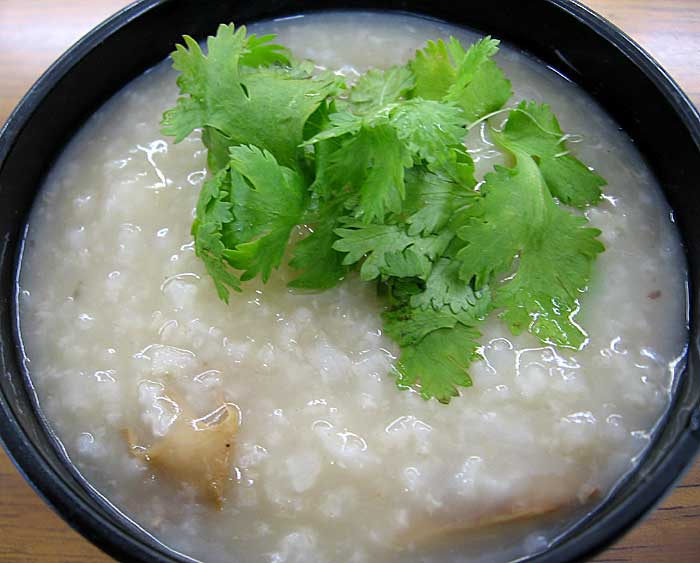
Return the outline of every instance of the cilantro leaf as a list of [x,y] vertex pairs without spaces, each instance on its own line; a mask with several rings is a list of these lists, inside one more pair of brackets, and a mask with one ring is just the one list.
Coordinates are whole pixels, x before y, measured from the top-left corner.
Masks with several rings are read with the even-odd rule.
[[[325,200],[333,199],[336,193],[340,192],[347,182],[347,176],[334,163],[334,156],[341,149],[342,141],[340,137],[333,137],[313,142],[313,150],[306,154],[313,158],[314,178],[308,189],[320,199]],[[335,102],[321,104],[317,110],[310,117],[305,126],[304,137],[309,140],[304,143],[306,147],[318,135],[332,127],[330,116],[335,114]]]
[[577,348],[586,342],[586,334],[573,318],[579,307],[579,297],[586,289],[591,274],[592,260],[605,249],[597,238],[599,230],[587,227],[587,220],[566,211],[554,201],[534,160],[526,154],[517,152],[517,166],[512,169],[497,167],[496,171],[487,175],[482,191],[483,197],[470,208],[469,219],[456,233],[466,243],[456,256],[461,261],[460,276],[465,281],[473,280],[479,289],[496,274],[509,274],[507,278],[491,284],[495,308],[503,308],[502,316],[515,334],[529,330],[544,341]]
[[344,278],[349,268],[343,264],[344,255],[333,247],[339,237],[334,230],[340,227],[339,218],[345,210],[345,198],[337,198],[322,205],[310,222],[313,228],[312,233],[297,243],[294,248],[290,267],[302,271],[295,279],[287,284],[292,288],[322,290],[333,287]]
[[370,69],[360,77],[349,93],[348,99],[353,113],[360,115],[368,114],[389,104],[397,102],[409,92],[415,85],[415,78],[411,70],[404,66],[396,66],[386,70]]
[[371,280],[380,276],[411,277],[425,278],[429,274],[433,261],[442,253],[451,238],[451,234],[431,235],[426,237],[409,235],[403,225],[371,224],[349,221],[343,228],[339,228],[334,231],[341,238],[333,245],[334,249],[347,254],[343,260],[343,264],[350,265],[364,259],[360,269],[360,275],[363,280]]
[[601,187],[607,185],[606,181],[600,176],[592,171],[583,163],[571,155],[563,155],[554,157],[544,157],[540,159],[539,166],[546,183],[552,194],[565,204],[580,208],[599,202],[602,196]]
[[459,395],[458,387],[468,387],[473,384],[467,370],[472,361],[478,357],[479,341],[480,334],[475,328],[458,324],[451,328],[444,328],[432,331],[417,343],[402,347],[400,357],[396,367],[398,372],[397,383],[401,388],[417,387],[422,397],[427,400],[433,398],[444,404],[450,403],[450,399]]
[[435,172],[443,172],[456,182],[464,186],[472,188],[477,185],[474,175],[475,168],[473,160],[463,145],[459,145],[451,148],[446,161],[441,163],[440,167],[432,167]]
[[556,118],[547,105],[533,102],[522,102],[517,108],[511,111],[504,129],[494,135],[494,139],[502,146],[511,152],[522,151],[536,158],[546,183],[552,194],[565,204],[581,207],[598,202],[601,197],[601,186],[606,185],[606,181],[590,170],[577,159],[568,153],[565,141],[565,136]]
[[238,144],[251,144],[271,152],[283,166],[296,167],[301,154],[299,146],[303,139],[303,128],[306,121],[326,97],[335,92],[338,80],[330,78],[316,79],[310,76],[303,78],[262,67],[256,72],[242,72],[241,66],[247,61],[256,64],[282,59],[279,51],[257,38],[246,38],[245,26],[235,30],[233,25],[220,25],[215,36],[208,39],[208,54],[204,55],[198,44],[189,36],[184,37],[186,47],[179,45],[172,55],[174,68],[182,73],[178,78],[181,94],[174,109],[164,112],[162,127],[164,134],[174,136],[178,143],[196,128],[204,127],[203,139],[207,147],[220,158],[208,160],[212,170],[216,172],[222,163],[221,157],[229,147]]
[[386,212],[399,213],[405,193],[404,171],[414,163],[426,163],[431,169],[444,171],[467,182],[473,182],[473,165],[461,142],[464,135],[462,110],[455,105],[420,99],[414,99],[380,108],[372,114],[361,117],[347,111],[330,114],[327,118],[327,127],[304,144],[315,146],[321,160],[317,161],[317,177],[312,186],[312,191],[328,193],[348,185],[358,190],[360,194],[358,213],[367,222],[382,221]]
[[412,296],[417,294],[423,291],[424,282],[418,278],[407,278],[387,277],[379,281],[377,287],[379,296],[386,298],[389,309],[393,311],[407,304]]
[[432,308],[436,310],[447,309],[456,315],[460,314],[460,322],[467,324],[473,324],[482,319],[490,312],[491,298],[488,288],[484,287],[479,290],[474,290],[470,283],[464,282],[459,276],[460,265],[458,261],[446,258],[441,258],[435,264],[426,281],[424,291],[411,297],[410,305],[415,308],[424,309]]
[[303,179],[297,172],[279,165],[272,154],[251,145],[231,147],[230,156],[233,214],[234,219],[228,232],[227,247],[223,254],[230,265],[239,270],[245,270],[241,277],[244,282],[260,274],[264,282],[268,280],[272,269],[278,267],[284,254],[292,228],[300,223],[306,206],[306,187]]
[[207,149],[207,166],[209,170],[215,173],[227,167],[229,162],[230,139],[216,129],[209,127],[202,128],[202,141]]
[[460,107],[452,103],[416,98],[410,100],[393,103],[382,106],[372,106],[373,111],[364,115],[358,115],[349,111],[333,113],[328,117],[328,127],[306,142],[307,145],[334,138],[357,134],[364,129],[372,129],[387,125],[394,129],[397,136],[418,163],[422,160],[429,164],[444,163],[450,158],[450,154],[456,147],[460,147],[464,137],[466,120]]
[[423,161],[430,167],[446,163],[450,158],[451,151],[462,143],[465,133],[464,126],[466,122],[463,111],[454,104],[421,99],[413,99],[399,104],[390,111],[390,124],[395,128],[398,138],[403,141],[411,154],[415,155],[414,162],[419,163]]
[[303,128],[306,121],[328,94],[335,90],[335,83],[329,80],[316,80],[312,78],[298,79],[286,79],[275,73],[260,73],[246,77],[245,83],[247,94],[230,103],[231,112],[220,124],[214,119],[203,124],[214,126],[230,138],[229,145],[248,143],[270,151],[283,166],[293,167],[297,165],[301,150],[299,146],[303,139]]
[[477,197],[477,193],[471,189],[475,184],[472,175],[467,187],[463,184],[438,174],[433,173],[423,168],[415,167],[406,173],[405,181],[406,185],[406,198],[402,212],[409,226],[408,231],[409,235],[437,233],[445,228],[457,210],[471,204]]
[[432,100],[442,100],[456,79],[456,70],[453,65],[444,40],[440,39],[436,41],[429,40],[423,50],[417,50],[414,59],[410,61],[409,66],[415,76],[415,86],[412,96]]
[[499,51],[499,41],[487,36],[473,44],[466,52],[460,42],[451,36],[448,48],[452,58],[457,64],[455,82],[449,86],[447,96],[448,98],[456,96],[473,81],[478,73],[483,67],[487,63],[491,62],[491,58]]
[[191,230],[195,240],[195,253],[203,262],[215,285],[219,298],[228,304],[229,288],[240,292],[240,281],[224,258],[225,247],[222,241],[224,225],[229,224],[233,221],[232,206],[230,202],[231,185],[229,169],[225,169],[205,182],[198,199],[196,210],[196,217]]
[[453,314],[448,307],[423,309],[405,305],[388,311],[383,314],[385,333],[401,346],[401,354],[396,366],[397,374],[397,384],[402,388],[417,388],[424,399],[434,398],[443,403],[449,403],[451,398],[458,395],[457,386],[471,387],[472,383],[467,370],[472,361],[479,358],[479,345],[477,341],[481,335],[475,327],[475,316],[468,312]]
[[416,56],[409,66],[416,76],[416,86],[413,92],[413,96],[434,100],[443,100],[456,103],[462,108],[467,122],[472,122],[503,107],[512,94],[511,85],[501,70],[491,58],[498,50],[498,41],[487,37],[473,44],[466,52],[456,38],[451,37],[448,45],[441,39],[436,42],[429,42],[423,50],[417,52]]
[[285,47],[271,42],[277,37],[273,34],[258,36],[252,33],[247,39],[246,50],[241,57],[240,61],[243,66],[254,67],[267,66],[275,64],[290,66],[291,64],[288,51]]
[[304,145],[312,145],[324,140],[335,139],[349,135],[357,134],[364,126],[370,128],[378,124],[375,113],[371,119],[353,114],[349,111],[341,111],[332,113],[327,116],[325,127],[310,139],[304,142]]
[[453,39],[450,44],[452,53],[455,60],[459,61],[456,80],[447,93],[444,99],[457,102],[463,109],[470,123],[503,107],[512,94],[511,84],[502,71],[491,58],[498,50],[499,41],[487,37],[474,44],[465,52],[458,41]]
[[385,312],[383,316],[385,333],[389,336],[398,344],[403,347],[417,344],[433,331],[446,328],[452,328],[459,323],[458,317],[447,309],[430,309],[415,308],[405,304]]
[[486,61],[475,75],[473,79],[463,90],[448,93],[447,99],[455,102],[463,108],[467,121],[471,123],[502,108],[506,103],[512,94],[510,81],[506,79],[501,69],[492,61]]
[[383,220],[387,212],[396,213],[400,212],[405,195],[404,174],[405,168],[411,165],[411,157],[404,145],[400,142],[394,129],[388,125],[382,124],[375,127],[362,127],[357,134],[344,141],[341,146],[330,158],[330,167],[335,170],[334,174],[338,176],[341,172],[348,183],[359,191],[359,201],[357,213],[366,223]]
[[412,164],[411,156],[404,144],[399,141],[396,131],[388,122],[386,116],[374,115],[362,118],[347,111],[330,114],[327,119],[328,128],[306,141],[305,145],[313,145],[321,158],[317,163],[317,178],[311,187],[314,192],[327,195],[333,191],[339,191],[348,186],[359,193],[359,203],[355,214],[368,223],[383,220],[387,212],[399,213],[405,195],[404,176],[405,168]]

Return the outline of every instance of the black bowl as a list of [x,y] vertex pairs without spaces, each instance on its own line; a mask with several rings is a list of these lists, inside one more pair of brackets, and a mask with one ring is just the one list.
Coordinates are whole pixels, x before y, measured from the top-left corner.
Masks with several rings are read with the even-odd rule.
[[215,31],[217,23],[233,21],[241,23],[323,9],[392,10],[423,14],[491,34],[527,50],[588,91],[628,132],[654,171],[672,207],[684,242],[690,277],[690,336],[687,363],[681,374],[672,405],[651,446],[635,472],[618,487],[613,496],[547,551],[530,560],[559,563],[584,559],[609,544],[650,510],[687,468],[700,444],[700,381],[697,302],[700,261],[700,198],[697,191],[700,166],[700,116],[680,89],[642,49],[612,25],[579,4],[565,0],[492,0],[473,7],[453,0],[337,0],[263,0],[247,2],[204,0],[141,0],[107,20],[63,55],[29,91],[0,132],[0,423],[0,433],[6,449],[29,482],[73,527],[114,557],[127,561],[166,562],[190,560],[168,549],[124,517],[86,484],[66,458],[38,412],[19,354],[16,315],[16,280],[18,252],[30,208],[44,177],[64,145],[93,111],[127,82],[166,57],[183,33],[201,39]]

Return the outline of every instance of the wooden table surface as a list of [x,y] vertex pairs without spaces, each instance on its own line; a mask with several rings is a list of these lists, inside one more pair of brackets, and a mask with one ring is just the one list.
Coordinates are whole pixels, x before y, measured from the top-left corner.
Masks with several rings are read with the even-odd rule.
[[[0,124],[4,121],[21,96],[50,63],[77,39],[106,17],[127,4],[126,0],[0,0]],[[0,449],[0,563],[50,563],[109,562],[109,558],[73,531],[38,498],[20,476],[4,453]],[[680,84],[696,105],[700,106],[700,0],[585,0],[586,4],[611,20],[645,47]],[[700,559],[700,467],[698,461],[671,495],[639,526],[597,558],[596,562],[667,563],[698,563]]]

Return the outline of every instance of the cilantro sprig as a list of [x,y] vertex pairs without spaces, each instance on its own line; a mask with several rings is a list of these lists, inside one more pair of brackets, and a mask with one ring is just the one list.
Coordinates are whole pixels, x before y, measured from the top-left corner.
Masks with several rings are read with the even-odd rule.
[[[272,43],[274,36],[247,35],[244,27],[223,24],[207,43],[207,54],[188,36],[172,55],[181,94],[175,107],[163,114],[163,131],[179,142],[196,129],[201,129],[211,175],[201,190],[192,229],[197,255],[202,259],[223,302],[246,281],[259,275],[265,283],[286,257],[297,276],[289,286],[309,290],[325,290],[338,284],[354,269],[364,281],[375,283],[385,300],[384,330],[402,349],[396,368],[398,387],[417,389],[422,397],[446,403],[472,382],[467,368],[479,354],[479,326],[491,313],[499,315],[514,334],[528,331],[546,343],[581,349],[588,337],[576,318],[591,276],[594,258],[605,249],[585,217],[565,206],[581,209],[599,202],[605,181],[573,156],[557,120],[547,105],[528,100],[504,110],[512,94],[510,83],[494,60],[500,42],[487,37],[466,49],[455,39],[431,41],[406,64],[385,70],[371,69],[352,84],[331,72],[315,73],[312,63],[295,61],[284,47]],[[486,126],[491,139],[510,159],[510,166],[497,166],[477,184],[472,160],[463,142],[467,128],[487,119],[494,113],[509,112],[501,130]],[[311,233],[291,245],[290,236],[297,225],[307,225]]]

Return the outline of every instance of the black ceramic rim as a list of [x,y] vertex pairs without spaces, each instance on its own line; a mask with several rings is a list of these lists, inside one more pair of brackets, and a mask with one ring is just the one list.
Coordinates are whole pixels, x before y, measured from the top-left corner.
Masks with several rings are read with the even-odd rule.
[[[191,560],[165,548],[123,520],[114,520],[107,506],[92,506],[74,492],[47,461],[20,424],[16,414],[4,395],[0,392],[0,438],[14,463],[36,492],[74,528],[107,553],[123,561],[166,562]],[[700,446],[700,409],[697,400],[688,418],[689,422],[674,445],[639,486],[635,494],[628,497],[588,528],[584,526],[593,515],[585,518],[575,527],[581,531],[551,547],[548,551],[526,560],[557,563],[582,560],[607,546],[655,506],[676,480],[680,478]],[[0,132],[0,172],[10,150],[26,124],[43,99],[80,60],[114,33],[150,10],[172,0],[141,0],[115,14],[79,41],[54,63],[25,95]],[[670,77],[648,54],[621,31],[586,7],[570,0],[541,0],[567,13],[623,53],[654,85],[664,96],[683,123],[700,151],[700,116],[690,101]],[[372,10],[372,4],[358,6],[351,2],[346,8]],[[406,9],[401,1],[382,8]],[[7,252],[6,240],[0,249],[0,254]],[[306,11],[301,2],[298,11]],[[698,343],[691,341],[690,346],[697,347]]]

